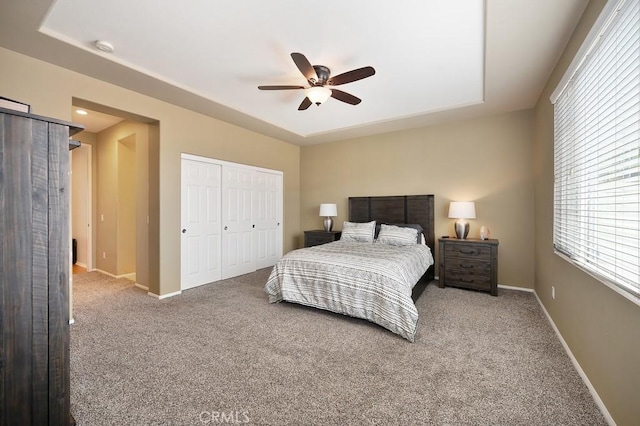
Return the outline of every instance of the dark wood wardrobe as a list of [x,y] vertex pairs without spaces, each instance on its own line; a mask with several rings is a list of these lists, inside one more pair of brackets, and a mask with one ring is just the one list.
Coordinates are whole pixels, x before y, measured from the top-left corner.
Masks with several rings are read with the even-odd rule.
[[69,150],[79,144],[70,142],[69,137],[84,129],[80,126],[58,120],[0,108],[0,307],[0,424],[4,426],[15,425],[67,425],[72,422],[70,411],[69,342],[69,283],[70,251],[69,210],[70,171]]

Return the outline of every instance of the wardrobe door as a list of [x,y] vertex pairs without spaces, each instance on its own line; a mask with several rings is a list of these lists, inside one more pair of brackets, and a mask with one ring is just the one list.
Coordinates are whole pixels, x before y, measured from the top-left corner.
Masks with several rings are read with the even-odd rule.
[[282,175],[259,171],[256,174],[255,183],[253,192],[255,224],[255,234],[253,252],[256,270],[257,269],[273,266],[282,255]]
[[181,186],[182,200],[181,272],[181,286],[182,290],[220,280],[222,275],[220,255],[221,243],[221,209],[220,205],[221,191],[221,166],[205,162],[182,159],[182,181]]
[[70,124],[43,117],[0,109],[0,199],[3,203],[0,218],[0,365],[0,424],[8,426],[17,425],[66,425],[70,423],[69,324],[69,195],[69,142]]
[[255,172],[248,168],[238,168],[224,165],[222,170],[222,278],[224,279],[252,272],[256,270],[253,254],[255,224],[252,201],[252,195],[254,186]]

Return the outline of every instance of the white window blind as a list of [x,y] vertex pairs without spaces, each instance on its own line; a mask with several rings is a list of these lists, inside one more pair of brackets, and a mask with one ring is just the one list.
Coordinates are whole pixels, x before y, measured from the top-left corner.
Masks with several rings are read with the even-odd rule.
[[602,281],[625,293],[637,302],[640,295],[640,0],[624,0],[618,2],[610,13],[591,46],[580,51],[587,52],[573,72],[555,101],[554,112],[554,248],[566,258]]

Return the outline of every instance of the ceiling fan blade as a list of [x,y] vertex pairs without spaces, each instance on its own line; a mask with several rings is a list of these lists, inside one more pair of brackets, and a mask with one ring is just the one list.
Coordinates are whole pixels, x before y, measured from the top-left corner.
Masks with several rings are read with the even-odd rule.
[[318,81],[318,77],[315,70],[308,60],[304,55],[300,53],[295,52],[291,53],[291,57],[299,70],[312,85],[317,81]]
[[360,80],[375,75],[375,70],[372,66],[368,66],[343,73],[329,79],[327,83],[329,85],[335,86]]
[[267,85],[265,86],[258,86],[259,91],[260,90],[281,90],[298,89],[302,89],[306,88],[304,86],[284,85]]
[[311,100],[307,97],[306,96],[298,108],[298,110],[305,110],[310,107],[312,103]]
[[350,94],[340,90],[336,89],[331,89],[332,95],[331,93],[331,97],[341,101],[352,105],[356,105],[360,103],[361,101],[362,100]]

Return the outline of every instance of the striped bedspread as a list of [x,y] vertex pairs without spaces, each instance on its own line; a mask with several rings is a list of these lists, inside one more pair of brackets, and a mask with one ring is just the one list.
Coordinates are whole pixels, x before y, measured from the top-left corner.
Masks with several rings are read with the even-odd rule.
[[393,246],[385,244],[336,241],[331,243],[292,251],[283,256],[274,267],[265,286],[270,302],[288,301],[331,311],[371,321],[413,342],[418,319],[418,313],[411,297],[413,287],[433,262],[433,257],[429,248],[425,245]]

